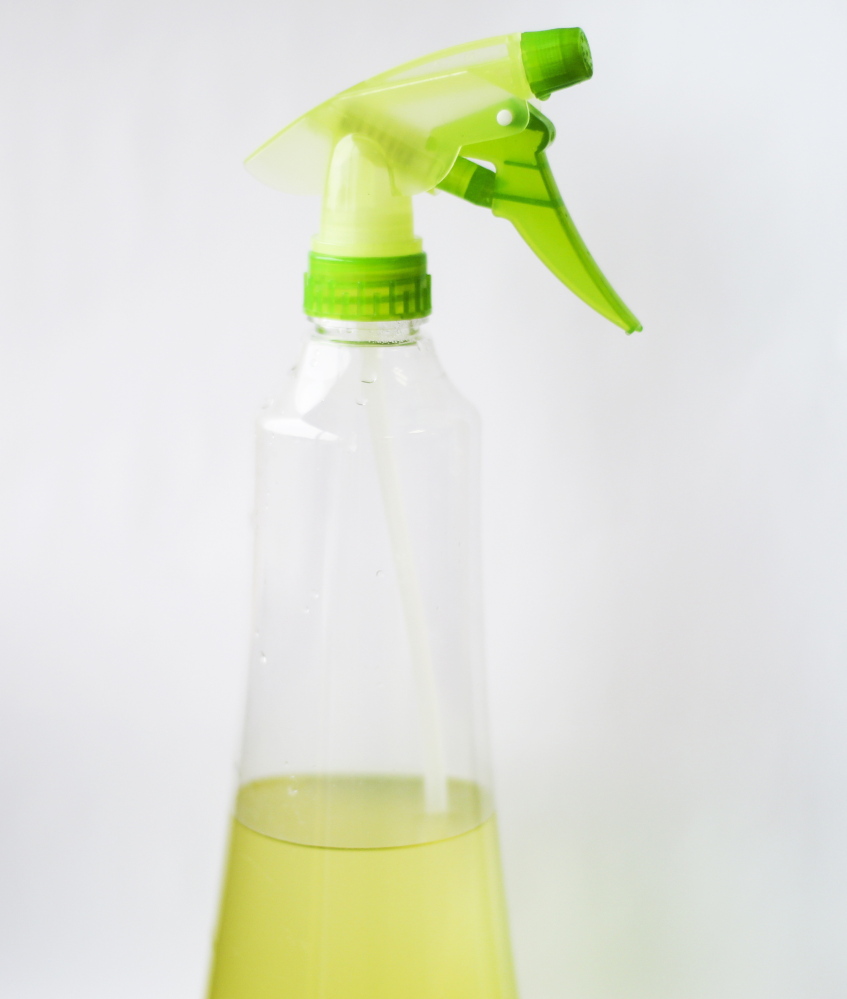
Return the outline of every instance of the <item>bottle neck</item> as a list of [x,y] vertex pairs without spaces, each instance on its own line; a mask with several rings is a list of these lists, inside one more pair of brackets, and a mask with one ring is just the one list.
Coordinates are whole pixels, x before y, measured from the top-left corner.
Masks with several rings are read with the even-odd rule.
[[314,327],[313,338],[332,342],[356,344],[362,346],[381,346],[408,345],[419,341],[423,335],[423,326],[426,321],[426,317],[410,319],[386,321],[354,322],[350,320],[314,317],[308,316]]

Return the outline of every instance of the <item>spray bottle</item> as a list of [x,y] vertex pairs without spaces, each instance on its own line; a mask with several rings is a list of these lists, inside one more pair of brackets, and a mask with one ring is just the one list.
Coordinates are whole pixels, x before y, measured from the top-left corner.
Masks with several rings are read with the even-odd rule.
[[642,328],[595,265],[563,204],[543,150],[554,138],[553,126],[531,102],[593,75],[588,43],[580,29],[559,29],[494,37],[437,53],[367,80],[319,106],[284,129],[246,161],[253,175],[282,191],[323,195],[322,215],[305,279],[305,311],[313,325],[286,392],[259,420],[253,643],[240,777],[209,992],[210,999],[506,999],[516,996],[499,860],[483,694],[478,495],[478,430],[476,414],[442,372],[423,323],[430,313],[431,288],[420,240],[413,234],[411,196],[440,188],[509,220],[548,268],[587,304],[628,332]]

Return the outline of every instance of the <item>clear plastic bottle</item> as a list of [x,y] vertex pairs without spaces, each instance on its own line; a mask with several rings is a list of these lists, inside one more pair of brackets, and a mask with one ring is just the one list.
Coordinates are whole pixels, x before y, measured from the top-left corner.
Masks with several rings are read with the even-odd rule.
[[283,398],[263,415],[259,423],[253,649],[240,781],[209,996],[218,999],[508,999],[515,996],[491,789],[483,686],[478,503],[478,422],[475,412],[446,378],[420,320],[362,323],[313,319],[314,326]]
[[323,196],[320,228],[311,245],[303,306],[315,325],[287,394],[260,422],[254,644],[241,775],[209,999],[511,999],[515,996],[492,801],[483,696],[480,606],[477,419],[443,374],[421,323],[431,312],[431,285],[421,241],[413,229],[412,196],[439,188],[510,221],[544,264],[590,306],[628,332],[642,328],[592,259],[562,200],[544,153],[556,131],[531,102],[592,77],[588,43],[578,27],[490,37],[425,56],[349,88],[289,124],[247,158],[248,170],[280,191]]

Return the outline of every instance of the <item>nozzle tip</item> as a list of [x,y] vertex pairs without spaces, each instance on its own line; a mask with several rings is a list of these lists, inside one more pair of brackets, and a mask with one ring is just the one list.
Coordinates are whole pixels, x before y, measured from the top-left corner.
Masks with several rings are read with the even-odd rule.
[[565,28],[521,33],[521,52],[524,70],[530,87],[535,97],[544,100],[553,92],[587,80],[593,75],[592,57],[586,36],[580,28]]

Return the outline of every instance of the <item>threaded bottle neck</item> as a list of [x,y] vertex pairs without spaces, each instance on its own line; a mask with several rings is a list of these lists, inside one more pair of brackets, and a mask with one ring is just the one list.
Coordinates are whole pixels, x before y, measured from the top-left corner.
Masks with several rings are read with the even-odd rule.
[[390,346],[405,345],[417,342],[423,335],[422,328],[427,319],[419,318],[404,320],[359,322],[322,317],[309,316],[310,320],[314,326],[314,337],[338,343],[346,343],[364,346]]

